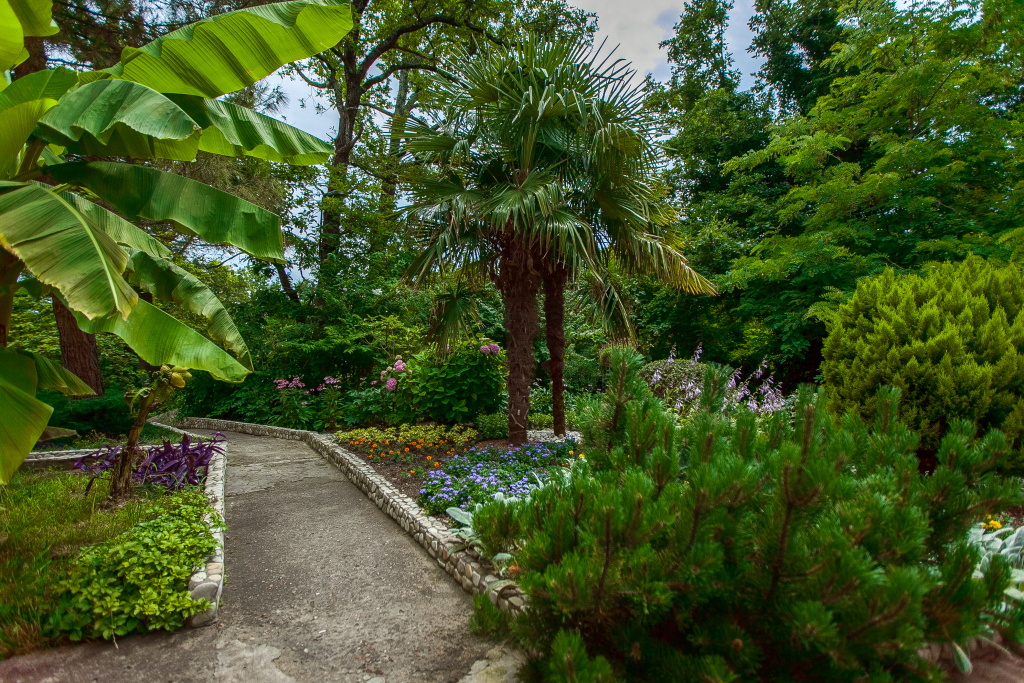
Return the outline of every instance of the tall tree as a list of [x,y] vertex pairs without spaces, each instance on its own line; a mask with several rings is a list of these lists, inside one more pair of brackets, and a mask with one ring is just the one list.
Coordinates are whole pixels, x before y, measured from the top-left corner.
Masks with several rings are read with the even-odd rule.
[[[643,115],[643,89],[629,85],[630,71],[618,61],[608,64],[586,46],[566,41],[550,42],[533,37],[514,48],[489,49],[476,56],[459,53],[433,81],[432,95],[449,104],[434,125],[419,121],[410,127],[408,149],[436,167],[436,174],[411,184],[412,212],[426,227],[424,251],[409,271],[417,277],[453,266],[487,272],[501,295],[505,313],[509,403],[508,438],[521,443],[527,436],[530,385],[534,371],[532,342],[538,331],[537,294],[545,286],[553,377],[559,379],[564,343],[564,287],[569,276],[584,270],[601,273],[603,260],[612,256],[631,270],[653,273],[692,291],[711,290],[707,282],[688,267],[675,234],[667,228],[674,218],[649,174],[658,161]],[[564,433],[564,413],[556,430]]]

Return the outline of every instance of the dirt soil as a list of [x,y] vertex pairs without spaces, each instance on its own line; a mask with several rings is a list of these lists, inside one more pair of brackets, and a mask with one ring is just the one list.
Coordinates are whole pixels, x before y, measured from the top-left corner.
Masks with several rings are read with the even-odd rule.
[[467,620],[472,608],[472,599],[445,574],[433,559],[335,469],[301,443],[228,433],[226,582],[219,623],[205,628],[119,639],[117,643],[98,642],[41,651],[0,662],[0,681],[7,683],[91,683],[95,682],[240,683],[393,683],[424,681],[442,683],[459,681],[494,647],[468,633]]

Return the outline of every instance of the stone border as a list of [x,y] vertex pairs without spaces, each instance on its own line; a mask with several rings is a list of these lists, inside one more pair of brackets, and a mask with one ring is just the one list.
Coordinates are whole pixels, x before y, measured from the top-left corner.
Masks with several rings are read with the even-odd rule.
[[[224,533],[223,529],[215,529],[212,533],[217,546],[216,550],[206,558],[204,564],[194,571],[189,582],[189,590],[192,598],[197,600],[206,599],[211,603],[211,607],[190,617],[185,624],[189,627],[197,628],[211,624],[217,621],[224,580],[224,552],[225,548]],[[225,479],[227,447],[223,444],[224,453],[215,455],[208,466],[204,490],[212,508],[223,520],[225,515]],[[155,421],[163,415],[147,420],[151,423],[189,437],[193,439],[208,438],[182,430],[173,426]],[[212,520],[208,514],[207,519],[208,525]]]
[[519,613],[527,607],[528,598],[514,582],[500,580],[490,572],[494,569],[473,548],[461,548],[464,544],[458,536],[450,532],[444,523],[427,515],[417,503],[394,487],[358,456],[344,448],[331,437],[313,432],[263,425],[206,418],[187,417],[177,421],[178,425],[193,429],[208,429],[218,431],[233,431],[250,435],[301,441],[334,465],[375,504],[428,552],[449,575],[469,594],[487,594],[492,603],[504,611]]

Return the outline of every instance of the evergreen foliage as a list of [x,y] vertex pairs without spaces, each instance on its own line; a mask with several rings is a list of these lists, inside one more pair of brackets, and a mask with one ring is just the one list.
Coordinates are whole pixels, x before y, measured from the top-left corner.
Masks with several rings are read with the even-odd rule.
[[1013,439],[1024,433],[1024,321],[1024,277],[1017,267],[1000,267],[975,256],[961,263],[936,265],[923,273],[898,276],[893,270],[860,281],[851,300],[841,305],[831,318],[830,333],[825,342],[822,370],[831,410],[842,413],[851,410],[867,417],[877,411],[880,385],[899,386],[902,397],[901,418],[920,435],[923,448],[934,452],[951,421],[960,418],[975,421],[983,429],[1000,427]]
[[759,430],[753,414],[741,412],[734,420],[706,409],[681,428],[637,373],[644,362],[634,350],[614,346],[604,396],[581,404],[586,461],[524,500],[488,504],[473,517],[486,553],[512,552],[522,587],[531,597],[530,610],[512,624],[518,639],[549,655],[536,665],[553,680],[718,681],[800,680],[845,681],[935,680],[939,672],[915,653],[928,642],[966,643],[967,638],[996,631],[1020,641],[1022,609],[1006,614],[995,609],[1010,578],[1010,566],[996,557],[983,580],[971,578],[980,554],[968,541],[968,530],[981,516],[1020,501],[1020,481],[1007,481],[991,472],[1006,453],[1006,437],[995,431],[977,439],[971,422],[956,420],[941,443],[939,467],[931,477],[917,474],[916,435],[897,419],[898,389],[889,388],[880,397],[873,425],[853,414],[839,420],[825,409],[825,392],[803,387],[793,415],[777,411]]

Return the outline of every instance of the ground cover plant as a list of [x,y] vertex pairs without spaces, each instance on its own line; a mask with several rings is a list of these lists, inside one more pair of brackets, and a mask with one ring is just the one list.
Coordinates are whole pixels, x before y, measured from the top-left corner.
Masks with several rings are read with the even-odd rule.
[[535,674],[557,681],[668,680],[749,681],[800,680],[851,681],[933,680],[941,673],[916,653],[926,643],[950,643],[962,653],[970,637],[988,637],[996,631],[1012,642],[1024,641],[1024,606],[1006,603],[1005,592],[1014,578],[1007,557],[993,553],[983,577],[973,578],[983,554],[968,538],[973,525],[1021,500],[1021,481],[994,474],[1008,450],[1006,438],[996,430],[980,435],[970,421],[954,421],[940,443],[937,468],[931,476],[919,474],[915,452],[919,438],[898,420],[899,390],[883,391],[872,425],[855,415],[837,417],[827,412],[825,394],[804,386],[792,411],[777,411],[759,430],[757,416],[741,409],[732,417],[704,409],[681,427],[637,373],[644,361],[634,350],[619,347],[609,351],[610,369],[603,398],[582,405],[582,430],[587,457],[568,477],[533,491],[528,500],[486,504],[474,513],[474,528],[487,556],[511,553],[521,587],[531,596],[531,610],[511,624],[517,637],[541,657],[531,665]]
[[[223,443],[225,438],[219,433],[215,433],[213,438],[193,440],[189,435],[182,435],[179,443],[168,441],[143,449],[142,457],[135,462],[131,475],[136,485],[150,484],[173,490],[203,484],[210,464],[215,457],[224,453]],[[101,478],[110,478],[118,462],[123,445],[105,447],[76,461],[73,468],[93,475],[87,488]]]
[[[171,493],[152,487],[137,488],[135,496],[117,507],[104,506],[110,482],[99,480],[89,489],[89,477],[75,471],[20,471],[0,493],[0,656],[7,657],[56,643],[73,632],[85,634],[93,614],[82,602],[71,603],[75,594],[109,598],[121,580],[112,585],[107,561],[93,574],[79,560],[84,548],[94,547],[89,556],[96,559],[106,552],[102,548],[141,549],[137,544],[128,545],[120,535],[185,505],[191,509],[206,505],[200,493],[187,489]],[[189,527],[186,533],[175,536],[173,559],[187,550],[181,561],[194,562],[193,552],[204,537],[203,529]],[[170,625],[189,610],[170,614],[167,610],[185,606],[177,597],[173,603],[159,602],[150,622]],[[138,574],[143,586],[168,589],[173,596],[181,587],[165,584],[162,572],[158,575]],[[160,559],[150,552],[146,559],[129,560],[143,567]],[[115,600],[118,610],[125,606],[128,590]],[[154,537],[146,531],[146,544]],[[67,582],[74,577],[75,590]],[[114,619],[111,613],[102,619]],[[151,594],[161,596],[162,590]]]
[[543,443],[528,443],[520,445],[472,447],[441,462],[438,467],[427,471],[419,493],[419,503],[429,514],[440,514],[453,507],[466,511],[475,509],[476,505],[494,500],[496,496],[503,498],[525,498],[535,488],[544,484],[548,480],[551,469],[568,467],[575,459],[583,459],[583,454],[574,440]]

